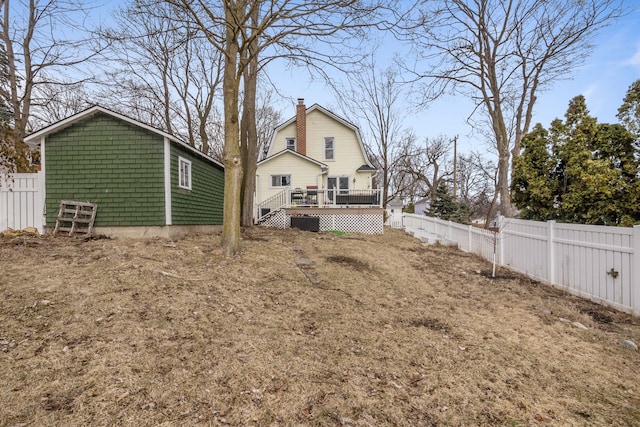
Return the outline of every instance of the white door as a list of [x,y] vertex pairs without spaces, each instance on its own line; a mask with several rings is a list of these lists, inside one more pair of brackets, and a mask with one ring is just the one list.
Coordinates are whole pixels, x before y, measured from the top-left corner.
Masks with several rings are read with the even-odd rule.
[[330,201],[334,201],[334,194],[335,190],[338,190],[338,194],[348,194],[349,186],[349,177],[327,177],[327,190],[328,198]]

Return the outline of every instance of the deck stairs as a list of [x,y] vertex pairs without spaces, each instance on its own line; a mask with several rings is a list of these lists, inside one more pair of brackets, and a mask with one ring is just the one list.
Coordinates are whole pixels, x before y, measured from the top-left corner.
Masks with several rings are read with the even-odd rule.
[[455,242],[424,230],[419,228],[413,228],[405,227],[405,232],[421,241],[422,243],[430,245],[438,244],[448,246],[457,246],[457,242]]
[[288,193],[286,189],[282,191],[260,203],[257,208],[257,215],[256,224],[262,224],[282,209],[287,206],[287,197]]

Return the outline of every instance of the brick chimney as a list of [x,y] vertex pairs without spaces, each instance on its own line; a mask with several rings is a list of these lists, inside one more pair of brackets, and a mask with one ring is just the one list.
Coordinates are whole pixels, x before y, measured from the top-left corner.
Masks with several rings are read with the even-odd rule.
[[306,155],[306,108],[303,98],[299,98],[296,110],[296,140],[297,152],[303,155]]

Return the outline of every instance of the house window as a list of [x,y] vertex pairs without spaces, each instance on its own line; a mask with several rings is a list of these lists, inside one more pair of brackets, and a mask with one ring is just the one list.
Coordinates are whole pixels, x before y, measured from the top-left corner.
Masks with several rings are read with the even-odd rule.
[[294,138],[286,138],[286,149],[294,151],[296,151],[296,139]]
[[274,187],[287,187],[291,185],[291,175],[271,175],[271,186]]
[[184,189],[191,190],[192,186],[192,179],[191,172],[192,168],[191,161],[185,159],[180,156],[178,160],[179,172],[179,187]]
[[324,140],[324,159],[327,160],[334,160],[335,156],[334,138],[332,137],[325,137]]

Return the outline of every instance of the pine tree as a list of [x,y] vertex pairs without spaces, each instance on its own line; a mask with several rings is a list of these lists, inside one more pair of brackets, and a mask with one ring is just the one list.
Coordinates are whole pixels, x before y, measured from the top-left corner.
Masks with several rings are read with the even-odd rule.
[[435,201],[431,205],[429,211],[430,215],[444,220],[448,220],[460,223],[468,223],[469,221],[470,211],[467,205],[458,201],[450,194],[448,186],[445,182],[441,182],[437,188]]
[[628,89],[622,104],[618,110],[617,118],[618,118],[628,131],[635,135],[637,139],[640,138],[640,80],[636,80]]
[[10,90],[9,77],[9,70],[7,54],[4,44],[0,43],[0,124],[5,125],[10,123],[13,117],[13,111],[8,97],[11,92]]
[[548,131],[539,125],[524,138],[525,143],[522,158],[514,164],[514,179],[512,188],[515,200],[523,218],[539,220],[555,219],[564,222],[605,225],[616,225],[629,226],[640,221],[638,206],[640,199],[640,185],[638,181],[639,163],[636,153],[636,137],[621,125],[598,124],[596,119],[589,115],[584,97],[578,96],[570,101],[564,122],[558,119],[553,121]]
[[520,215],[523,219],[538,220],[547,220],[555,217],[555,198],[558,192],[557,182],[554,182],[555,162],[550,152],[549,140],[550,134],[541,124],[537,124],[532,131],[524,137],[522,142],[523,154],[515,159],[513,165],[512,197],[514,202],[520,209]]

